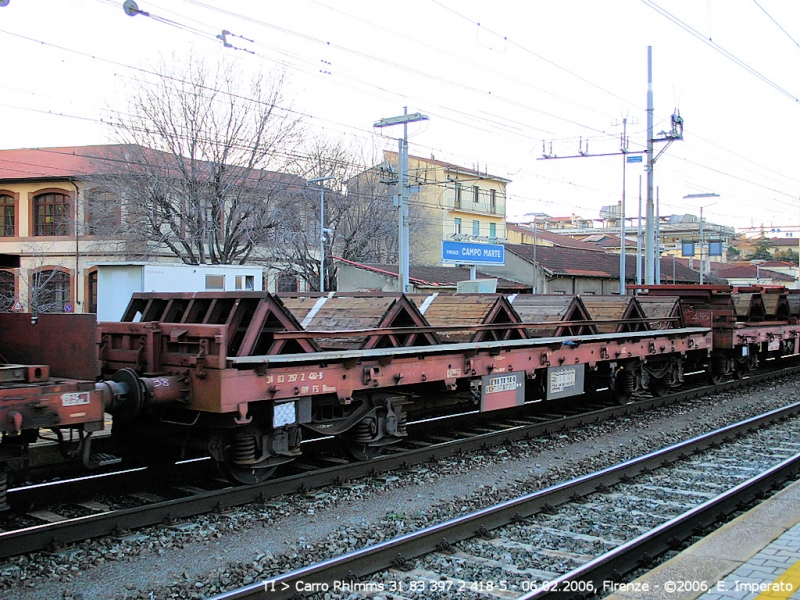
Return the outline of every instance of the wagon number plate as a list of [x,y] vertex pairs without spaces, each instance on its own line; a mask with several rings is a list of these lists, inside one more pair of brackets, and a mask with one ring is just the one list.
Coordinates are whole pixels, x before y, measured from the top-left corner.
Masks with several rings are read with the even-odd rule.
[[75,393],[66,393],[61,395],[62,402],[62,406],[66,407],[71,406],[83,405],[90,404],[90,396],[89,392],[77,392]]

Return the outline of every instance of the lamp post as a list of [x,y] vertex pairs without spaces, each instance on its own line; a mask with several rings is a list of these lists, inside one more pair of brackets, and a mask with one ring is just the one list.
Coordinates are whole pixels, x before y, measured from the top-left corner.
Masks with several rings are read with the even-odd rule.
[[[700,267],[699,271],[700,277],[700,285],[704,284],[704,261],[703,252],[704,242],[703,219],[703,209],[706,207],[712,206],[716,204],[716,202],[700,206],[700,221],[699,226],[700,248]],[[700,194],[691,194],[684,196],[684,199],[691,199],[702,198],[719,197],[719,194],[713,193],[702,193]]]
[[761,259],[755,259],[750,261],[750,265],[756,266],[756,285],[760,285],[760,266],[768,261]]
[[537,255],[536,232],[536,217],[534,214],[532,223],[533,229],[533,278],[532,293],[535,294],[537,293]]
[[540,212],[537,213],[527,213],[522,216],[528,217],[532,217],[531,225],[533,230],[533,250],[532,254],[533,262],[533,271],[532,294],[537,294],[537,242],[536,219],[538,217],[542,217],[546,218],[547,214]]
[[[320,292],[325,292],[325,271],[324,267],[325,251],[325,239],[324,216],[324,186],[320,185],[320,237],[319,242],[320,262],[319,285]],[[306,181],[307,186],[308,185],[336,179],[334,176],[326,176],[311,179]]]
[[398,178],[399,196],[397,205],[399,216],[399,249],[398,274],[402,293],[409,293],[409,239],[408,206],[408,156],[407,123],[428,120],[427,116],[420,113],[407,114],[407,107],[404,107],[404,115],[382,119],[374,123],[374,127],[385,127],[403,124],[403,137],[399,140],[398,163]]

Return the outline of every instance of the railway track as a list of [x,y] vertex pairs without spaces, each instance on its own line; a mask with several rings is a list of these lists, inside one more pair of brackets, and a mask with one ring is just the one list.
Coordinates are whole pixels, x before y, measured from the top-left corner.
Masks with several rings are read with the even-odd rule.
[[486,423],[475,430],[474,416],[467,415],[448,424],[449,432],[442,432],[440,423],[420,423],[407,444],[369,462],[349,463],[338,457],[324,456],[316,464],[302,463],[293,467],[293,472],[257,486],[232,487],[217,481],[217,489],[203,489],[186,483],[172,481],[168,493],[141,493],[141,476],[152,480],[153,476],[145,472],[125,474],[130,480],[131,491],[120,507],[112,509],[101,500],[79,500],[81,491],[90,485],[99,491],[124,487],[120,481],[98,477],[80,481],[10,490],[9,499],[13,506],[39,506],[41,496],[59,497],[61,504],[48,508],[37,507],[35,511],[25,510],[23,514],[34,518],[25,520],[19,526],[0,533],[0,557],[59,547],[69,543],[110,534],[117,534],[160,523],[171,523],[192,516],[254,502],[293,492],[306,492],[315,488],[403,468],[454,455],[634,413],[686,399],[737,388],[747,385],[797,373],[800,367],[790,367],[715,386],[698,387],[660,398],[651,398],[623,406],[615,405],[580,411],[574,407],[566,407],[563,412],[511,417]]
[[386,593],[397,599],[480,598],[576,598],[614,590],[620,578],[701,531],[725,520],[749,502],[800,474],[800,427],[800,403],[793,404],[587,475],[368,547],[216,596],[215,600],[262,598],[327,597],[367,598]]

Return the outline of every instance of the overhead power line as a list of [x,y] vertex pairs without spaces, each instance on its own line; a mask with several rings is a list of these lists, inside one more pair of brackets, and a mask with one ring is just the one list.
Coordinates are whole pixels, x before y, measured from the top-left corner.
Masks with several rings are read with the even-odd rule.
[[642,0],[642,2],[686,31],[725,57],[777,91],[797,103],[800,103],[800,99],[795,95],[773,81],[756,69],[752,67],[689,25],[651,0]]
[[761,5],[757,0],[753,0],[757,7],[762,10],[767,16],[794,44],[800,48],[800,44],[773,18]]

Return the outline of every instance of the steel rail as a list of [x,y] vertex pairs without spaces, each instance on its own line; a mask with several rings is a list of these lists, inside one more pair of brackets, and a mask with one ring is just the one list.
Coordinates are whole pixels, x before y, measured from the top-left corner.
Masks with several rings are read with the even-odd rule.
[[[235,590],[214,596],[211,600],[231,600],[265,598],[276,600],[296,597],[300,591],[316,584],[330,583],[337,580],[352,580],[400,565],[411,559],[448,547],[458,542],[482,535],[491,530],[569,502],[578,501],[587,495],[627,481],[632,477],[669,464],[749,431],[771,424],[781,419],[800,414],[800,403],[794,403],[622,463],[438,524]],[[695,523],[709,524],[717,521],[720,511],[733,512],[741,501],[739,495],[724,494],[670,521],[672,528],[658,527],[649,537],[645,535],[620,546],[628,563],[607,559],[610,553],[586,564],[587,577],[611,578],[614,569],[627,566],[628,570],[637,567],[642,556],[636,552],[650,547],[651,543],[667,544],[680,524],[691,533]],[[736,487],[737,494],[746,490],[757,495],[752,486],[757,486],[759,491],[800,470],[800,453],[780,464],[780,469],[772,469]],[[538,598],[556,591],[541,589],[529,598]],[[566,581],[566,575],[554,581]]]
[[759,497],[763,493],[780,485],[800,472],[800,452],[775,466],[708,501],[662,524],[654,529],[563,575],[536,590],[522,596],[517,600],[563,599],[584,597],[587,592],[579,593],[567,589],[585,587],[589,583],[594,589],[602,590],[604,581],[618,582],[622,576],[639,568],[648,566],[654,557],[674,548],[676,540],[685,540],[699,530],[714,525]]
[[[633,414],[679,401],[730,390],[800,372],[800,367],[792,367],[719,384],[693,389],[662,397],[646,399],[625,405],[614,406],[525,425],[516,425],[496,431],[480,433],[471,437],[381,456],[368,461],[330,467],[271,480],[258,485],[224,488],[177,499],[159,502],[138,507],[112,511],[0,533],[0,558],[61,546],[65,544],[165,523],[169,524],[181,519],[260,501],[285,494],[300,492],[394,470],[402,469],[435,460],[549,433],[589,424],[618,416]],[[32,493],[23,489],[9,491],[9,502],[22,504],[22,495]]]

